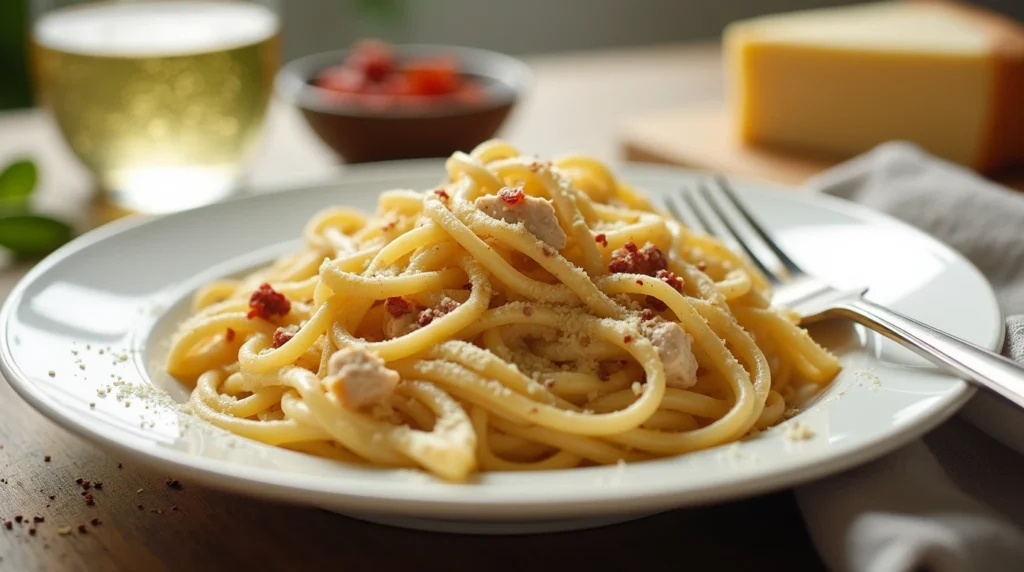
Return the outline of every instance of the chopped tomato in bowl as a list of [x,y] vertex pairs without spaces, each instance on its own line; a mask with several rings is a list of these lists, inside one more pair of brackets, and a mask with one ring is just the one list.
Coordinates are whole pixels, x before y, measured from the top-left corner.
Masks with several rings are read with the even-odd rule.
[[350,49],[331,51],[302,57],[283,66],[275,79],[275,89],[281,99],[296,105],[314,132],[346,162],[358,162],[427,157],[446,157],[459,150],[469,150],[496,134],[528,85],[530,76],[529,68],[518,59],[496,52],[460,46],[421,45],[391,45],[375,40],[365,40]]
[[400,59],[387,44],[373,39],[358,43],[342,63],[326,68],[313,78],[312,84],[328,91],[341,102],[377,109],[385,109],[392,106],[419,106],[445,103],[478,104],[484,99],[485,93],[479,81],[462,73],[457,60],[453,56],[435,55]]

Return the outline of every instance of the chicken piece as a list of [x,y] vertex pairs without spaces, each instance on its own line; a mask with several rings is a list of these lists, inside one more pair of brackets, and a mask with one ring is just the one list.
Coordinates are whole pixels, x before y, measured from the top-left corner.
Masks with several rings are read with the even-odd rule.
[[497,195],[489,195],[477,198],[475,204],[481,211],[493,218],[512,224],[522,223],[526,230],[548,245],[558,250],[565,248],[567,238],[566,234],[560,226],[553,206],[548,200],[527,195],[519,188],[506,188],[500,190]]
[[417,314],[407,314],[396,317],[390,314],[385,314],[383,325],[383,333],[386,339],[393,339],[407,334],[417,328]]
[[645,334],[657,350],[662,361],[666,377],[666,384],[670,387],[685,389],[693,386],[696,382],[696,374],[698,365],[691,348],[692,339],[677,323],[659,319],[645,324]]
[[399,337],[408,333],[414,329],[417,321],[417,312],[415,304],[402,297],[392,297],[385,300],[385,309],[383,327],[383,333],[387,339],[393,339]]
[[353,346],[336,351],[328,360],[328,373],[323,382],[326,388],[337,395],[345,407],[352,410],[367,410],[375,406],[388,406],[390,397],[400,378],[398,373],[387,368],[383,359],[363,348]]

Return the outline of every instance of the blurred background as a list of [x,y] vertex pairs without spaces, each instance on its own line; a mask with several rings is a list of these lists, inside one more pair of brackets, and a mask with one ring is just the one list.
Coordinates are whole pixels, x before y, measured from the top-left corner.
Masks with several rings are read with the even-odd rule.
[[[832,0],[597,0],[518,0],[510,3],[493,0],[282,0],[282,62],[304,55],[349,46],[360,37],[375,36],[396,42],[439,43],[479,47],[514,54],[530,54],[687,41],[717,40],[727,22],[767,13],[858,3]],[[30,106],[32,101],[26,54],[30,0],[0,0],[0,101],[0,110]],[[995,10],[1024,21],[1024,0],[971,0],[972,4]]]
[[[933,1],[889,2],[852,10],[840,7],[870,3],[836,0],[159,0],[0,0],[0,246],[41,254],[73,235],[65,220],[85,229],[131,212],[170,212],[211,203],[238,193],[260,192],[334,180],[351,164],[394,159],[444,157],[498,135],[527,152],[543,156],[579,151],[606,160],[646,161],[719,171],[792,186],[884,141],[902,139],[1015,187],[1024,187],[1024,175],[996,172],[1024,166],[1024,55],[1024,28],[1024,0],[960,0],[942,8]],[[787,52],[779,36],[757,43],[758,16],[797,12],[767,25],[814,46],[806,60]],[[802,11],[838,7],[805,17]]]

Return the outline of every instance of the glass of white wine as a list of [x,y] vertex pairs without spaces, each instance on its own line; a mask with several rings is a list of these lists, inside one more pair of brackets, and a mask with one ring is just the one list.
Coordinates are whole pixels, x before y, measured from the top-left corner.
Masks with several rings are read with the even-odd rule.
[[100,188],[110,202],[127,210],[146,212],[171,212],[213,202],[233,193],[264,122],[278,60],[279,19],[276,0],[32,0],[32,56],[40,101],[48,107],[71,149],[96,177]]

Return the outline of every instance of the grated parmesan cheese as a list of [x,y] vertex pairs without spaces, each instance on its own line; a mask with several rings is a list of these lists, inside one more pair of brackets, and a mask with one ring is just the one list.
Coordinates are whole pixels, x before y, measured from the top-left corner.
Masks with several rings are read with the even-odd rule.
[[787,439],[793,441],[808,440],[814,437],[815,433],[805,424],[801,423],[798,421],[794,421],[787,426],[786,435]]

